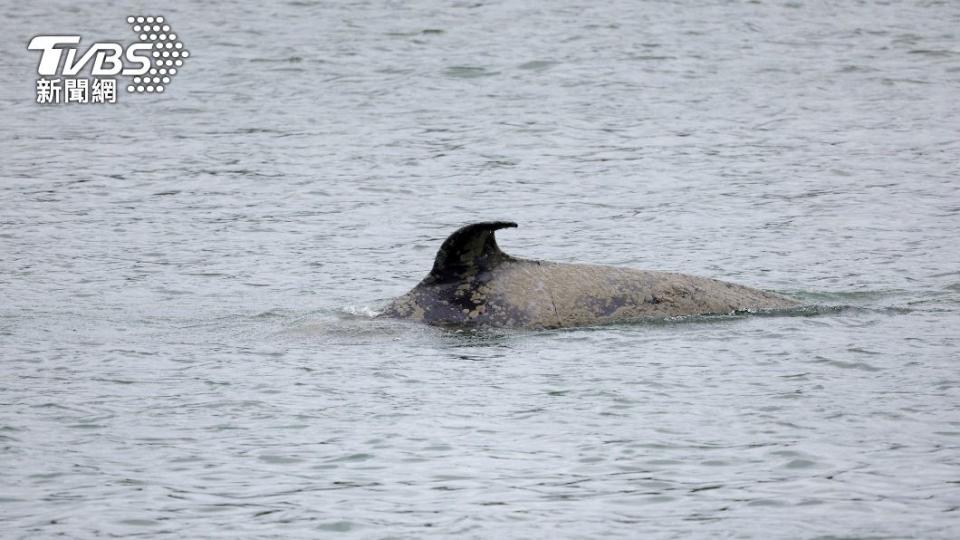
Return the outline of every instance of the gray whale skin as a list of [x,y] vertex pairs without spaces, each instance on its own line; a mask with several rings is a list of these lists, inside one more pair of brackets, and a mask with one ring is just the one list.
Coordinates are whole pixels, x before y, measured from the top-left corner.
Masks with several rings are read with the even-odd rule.
[[794,300],[775,294],[718,280],[675,273],[585,264],[569,264],[514,258],[500,251],[495,239],[495,230],[516,227],[516,223],[495,221],[466,225],[450,235],[441,246],[429,275],[410,291],[389,303],[379,316],[413,320],[440,326],[526,328],[555,328],[594,325],[621,321],[785,309],[798,306]]

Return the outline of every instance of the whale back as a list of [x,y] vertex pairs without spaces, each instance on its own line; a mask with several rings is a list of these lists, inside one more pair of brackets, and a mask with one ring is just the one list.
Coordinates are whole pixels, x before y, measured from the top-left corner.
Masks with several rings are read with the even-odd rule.
[[784,309],[797,305],[795,301],[776,294],[713,279],[682,274],[585,264],[560,263],[514,258],[501,251],[495,240],[495,230],[517,226],[514,222],[492,221],[466,225],[449,236],[440,247],[430,273],[413,289],[387,305],[380,316],[411,319],[437,325],[455,325],[527,328],[550,328],[591,325],[625,320],[711,314],[725,314],[754,310]]

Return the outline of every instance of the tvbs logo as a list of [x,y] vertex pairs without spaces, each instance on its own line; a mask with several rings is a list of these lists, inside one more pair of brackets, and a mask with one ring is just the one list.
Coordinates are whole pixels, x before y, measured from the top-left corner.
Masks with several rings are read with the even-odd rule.
[[[124,48],[119,43],[95,43],[77,60],[78,48],[67,48],[66,60],[61,69],[63,45],[77,45],[80,41],[80,36],[41,35],[33,38],[28,45],[28,49],[42,51],[37,73],[42,76],[48,76],[60,74],[67,76],[75,76],[94,58],[91,75],[95,76],[130,75],[141,75],[148,72],[150,65],[150,52],[154,47],[150,43],[134,43],[128,46],[124,55]],[[123,62],[122,55],[131,63],[136,64],[136,67],[126,67]]]
[[[82,52],[80,46],[81,37],[77,35],[39,35],[32,38],[28,44],[27,49],[40,52],[37,86],[37,102],[44,104],[77,103],[115,103],[117,96],[117,76],[131,77],[126,89],[131,93],[162,93],[190,54],[162,16],[129,16],[126,21],[138,35],[139,41],[124,45],[117,42],[95,42]],[[91,78],[76,77],[88,68]]]

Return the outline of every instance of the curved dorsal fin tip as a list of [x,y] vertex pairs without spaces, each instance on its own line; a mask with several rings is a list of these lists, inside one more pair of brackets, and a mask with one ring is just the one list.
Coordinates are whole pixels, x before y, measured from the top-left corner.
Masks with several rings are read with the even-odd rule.
[[462,228],[471,227],[482,227],[491,230],[496,230],[504,228],[517,228],[518,226],[517,222],[507,221],[488,221],[484,222],[480,222],[469,224]]
[[496,244],[494,233],[498,229],[518,227],[517,223],[508,221],[490,221],[468,224],[454,231],[442,244],[436,256],[433,268],[427,279],[433,281],[446,281],[463,277],[492,269],[510,257],[502,252]]

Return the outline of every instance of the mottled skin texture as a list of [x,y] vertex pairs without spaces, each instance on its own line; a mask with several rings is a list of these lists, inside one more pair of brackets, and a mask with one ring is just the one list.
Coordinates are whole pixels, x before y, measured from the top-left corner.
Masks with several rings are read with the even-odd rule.
[[380,316],[417,320],[435,325],[454,326],[481,326],[523,328],[553,328],[592,325],[635,319],[663,318],[687,315],[726,314],[745,311],[783,309],[797,306],[796,302],[782,296],[718,280],[673,273],[584,264],[565,264],[512,258],[498,249],[494,236],[494,230],[517,225],[507,222],[486,222],[466,226],[453,233],[443,244],[430,274],[411,291],[391,302]]

